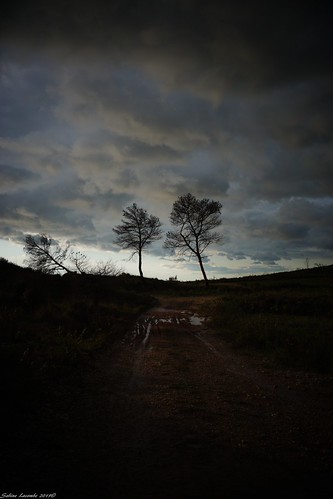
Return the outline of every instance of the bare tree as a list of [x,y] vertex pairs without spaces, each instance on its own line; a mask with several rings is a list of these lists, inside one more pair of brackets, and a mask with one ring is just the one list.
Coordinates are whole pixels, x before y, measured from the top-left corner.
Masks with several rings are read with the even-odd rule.
[[120,245],[123,249],[132,249],[133,251],[131,258],[136,254],[138,254],[139,260],[139,271],[141,279],[144,279],[142,268],[142,251],[154,241],[161,239],[162,236],[161,223],[158,217],[148,214],[146,209],[139,208],[134,202],[133,205],[123,210],[123,215],[122,224],[121,224],[112,229],[117,235],[116,244]]
[[94,265],[92,265],[86,255],[78,251],[72,250],[69,243],[63,248],[49,236],[43,234],[38,236],[26,235],[24,250],[28,255],[27,263],[29,267],[43,272],[52,274],[60,272],[87,274],[110,276],[118,276],[122,271],[110,260],[103,262],[98,262]]
[[118,267],[112,260],[103,261],[99,261],[93,266],[86,255],[78,251],[77,252],[71,251],[70,256],[70,260],[74,266],[75,270],[82,274],[98,275],[103,276],[118,276],[124,270]]
[[110,260],[106,260],[108,261],[100,261],[96,263],[96,265],[90,268],[90,274],[104,276],[116,276],[120,275],[123,271],[123,269],[122,268],[118,268],[116,264]]
[[44,234],[38,236],[26,235],[24,250],[28,255],[27,264],[33,269],[52,274],[62,271],[69,272],[73,272],[65,264],[68,257],[70,245],[68,244],[63,248],[56,242],[46,235]]
[[90,264],[88,259],[87,256],[80,252],[71,250],[69,257],[70,262],[71,262],[74,267],[74,271],[79,273],[84,274],[90,273],[89,268]]
[[181,196],[174,202],[172,211],[170,217],[171,224],[177,228],[177,230],[168,232],[166,238],[165,247],[174,251],[178,256],[188,254],[197,258],[205,281],[206,286],[208,286],[208,281],[203,264],[203,253],[210,244],[222,241],[222,234],[212,231],[222,224],[221,215],[222,204],[220,202],[207,199],[198,199],[189,193]]

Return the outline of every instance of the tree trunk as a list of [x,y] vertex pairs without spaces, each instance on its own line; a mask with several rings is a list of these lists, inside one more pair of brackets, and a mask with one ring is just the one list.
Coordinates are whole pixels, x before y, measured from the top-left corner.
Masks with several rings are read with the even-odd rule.
[[144,276],[142,270],[142,255],[141,248],[138,253],[139,257],[139,270],[140,276],[142,281],[144,281]]
[[200,253],[197,254],[197,255],[200,267],[204,278],[206,287],[210,286],[209,285],[209,282],[207,278],[206,272],[205,272],[202,260]]
[[66,267],[61,263],[51,256],[48,252],[44,252],[48,258],[52,261],[60,268],[68,273],[76,273]]

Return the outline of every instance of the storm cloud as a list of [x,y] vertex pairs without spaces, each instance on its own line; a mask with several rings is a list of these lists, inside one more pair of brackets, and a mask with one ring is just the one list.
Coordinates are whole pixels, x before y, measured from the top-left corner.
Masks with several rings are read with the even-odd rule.
[[[333,119],[333,83],[331,58],[332,34],[329,17],[322,6],[310,6],[300,2],[272,4],[265,2],[200,2],[192,0],[170,1],[160,2],[145,1],[113,2],[10,2],[1,17],[0,168],[0,238],[17,241],[27,232],[49,232],[55,237],[71,238],[78,244],[115,251],[111,228],[120,221],[123,208],[135,202],[160,217],[166,230],[172,205],[178,196],[188,192],[221,201],[223,205],[224,246],[212,250],[207,259],[212,275],[291,268],[306,258],[323,263],[332,263],[333,247],[331,228],[333,205],[332,151]],[[160,242],[151,250],[163,263],[168,260]],[[182,262],[183,267],[192,272],[191,262]]]

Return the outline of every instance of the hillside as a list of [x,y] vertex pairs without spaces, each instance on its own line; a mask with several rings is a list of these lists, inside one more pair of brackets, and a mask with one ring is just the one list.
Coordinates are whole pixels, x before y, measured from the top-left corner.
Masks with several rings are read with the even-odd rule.
[[2,489],[14,493],[55,493],[62,498],[120,497],[133,498],[203,498],[210,497],[241,498],[250,492],[259,497],[292,497],[331,497],[333,491],[331,470],[333,462],[332,345],[332,266],[280,274],[214,281],[208,289],[200,282],[166,282],[151,278],[144,283],[132,276],[124,275],[116,278],[85,276],[46,276],[0,260],[2,400],[7,400],[2,412]]

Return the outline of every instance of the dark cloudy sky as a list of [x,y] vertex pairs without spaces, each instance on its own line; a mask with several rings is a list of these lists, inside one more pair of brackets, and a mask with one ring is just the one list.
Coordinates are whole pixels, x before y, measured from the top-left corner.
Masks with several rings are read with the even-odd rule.
[[[112,227],[120,223],[123,208],[135,202],[160,218],[166,231],[172,205],[178,196],[189,192],[223,202],[224,245],[208,249],[206,267],[210,277],[277,271],[311,264],[333,262],[333,191],[332,144],[333,126],[332,29],[330,16],[323,2],[222,2],[183,0],[86,2],[85,1],[12,1],[3,10],[0,21],[1,45],[0,139],[0,254],[20,263],[24,234],[46,232],[60,241],[67,239],[93,256],[111,258],[129,272],[136,272],[136,262],[127,262],[129,255],[114,246]],[[201,278],[196,262],[177,262],[163,248],[162,241],[152,246],[144,261],[145,275],[163,277],[177,274],[181,280]]]

